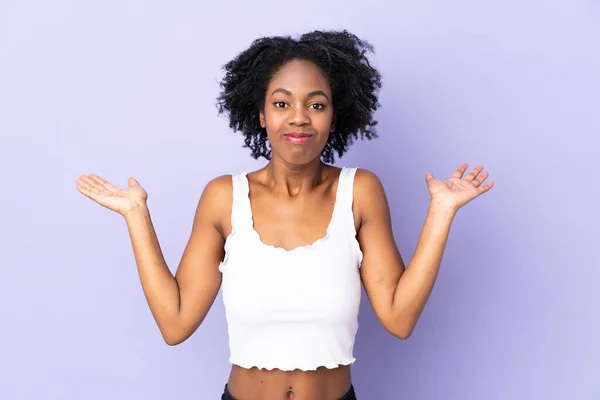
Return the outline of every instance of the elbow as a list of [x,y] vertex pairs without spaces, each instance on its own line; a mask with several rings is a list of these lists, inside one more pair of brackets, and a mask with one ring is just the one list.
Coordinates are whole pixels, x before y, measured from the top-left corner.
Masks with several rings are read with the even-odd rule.
[[395,337],[402,340],[406,340],[410,337],[412,333],[412,329],[397,329],[393,330],[389,330],[390,334],[391,334]]
[[184,331],[178,330],[180,331],[172,331],[168,333],[164,332],[165,333],[162,333],[163,338],[166,344],[170,346],[176,346],[184,342],[191,336],[191,332]]
[[412,329],[411,331],[401,332],[395,335],[398,339],[405,340],[406,340],[411,336],[412,332]]
[[398,321],[394,324],[390,324],[387,328],[388,332],[395,337],[402,340],[407,340],[412,334],[414,330],[416,324],[411,321],[407,321],[406,319],[401,319],[403,320]]
[[198,326],[192,326],[188,321],[180,319],[175,319],[177,320],[172,320],[168,323],[159,326],[160,332],[166,344],[170,346],[175,346],[180,344],[186,341],[194,332]]
[[163,338],[165,342],[168,346],[175,346],[183,342],[184,340],[181,339],[181,338],[165,336],[163,334]]
[[186,340],[189,335],[185,335],[180,331],[176,329],[160,329],[160,332],[165,343],[169,346],[175,346],[180,344]]
[[395,311],[393,316],[390,317],[388,321],[389,329],[388,329],[392,335],[399,339],[405,340],[409,339],[413,332],[419,320],[421,312],[415,312],[411,310],[404,309],[404,310]]

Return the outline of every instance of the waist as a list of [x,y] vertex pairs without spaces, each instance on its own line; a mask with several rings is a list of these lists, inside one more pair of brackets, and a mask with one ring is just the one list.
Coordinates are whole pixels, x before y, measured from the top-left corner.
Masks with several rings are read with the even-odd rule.
[[351,373],[349,364],[335,368],[320,367],[315,370],[308,371],[296,370],[290,371],[259,369],[255,367],[251,368],[244,368],[233,364],[228,382],[228,389],[234,398],[246,400],[280,399],[291,393],[293,400],[340,399],[348,392],[351,385]]
[[354,362],[353,349],[357,325],[333,327],[330,323],[322,324],[281,323],[254,325],[239,325],[234,323],[229,325],[230,363],[248,369],[255,367],[265,370],[277,370],[291,372],[297,370],[310,371],[322,367],[330,369],[335,369],[341,365],[348,365]]

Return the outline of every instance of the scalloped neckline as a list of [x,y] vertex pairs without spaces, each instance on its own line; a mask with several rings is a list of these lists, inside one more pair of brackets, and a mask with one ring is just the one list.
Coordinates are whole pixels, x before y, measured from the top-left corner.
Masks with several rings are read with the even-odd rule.
[[308,244],[295,247],[289,250],[279,246],[265,243],[262,239],[259,232],[255,228],[254,217],[250,197],[249,179],[246,172],[244,175],[246,186],[246,199],[248,208],[250,223],[250,230],[259,244],[266,248],[284,253],[292,253],[308,249],[315,247],[329,238],[336,217],[338,206],[338,202],[340,191],[340,185],[344,168],[343,166],[339,173],[334,204],[331,218],[327,226],[325,235]]

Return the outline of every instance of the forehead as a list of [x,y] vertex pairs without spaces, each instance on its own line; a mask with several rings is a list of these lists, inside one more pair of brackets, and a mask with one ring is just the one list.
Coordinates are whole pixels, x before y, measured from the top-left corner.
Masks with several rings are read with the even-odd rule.
[[269,89],[285,88],[293,93],[298,93],[311,91],[318,89],[328,92],[330,89],[328,80],[323,71],[315,64],[309,61],[301,60],[293,60],[283,65],[274,75],[269,85]]

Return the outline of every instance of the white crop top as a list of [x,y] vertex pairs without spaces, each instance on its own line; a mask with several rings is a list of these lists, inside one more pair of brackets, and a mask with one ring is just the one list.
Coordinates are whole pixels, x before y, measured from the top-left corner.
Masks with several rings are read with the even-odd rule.
[[230,354],[229,362],[245,368],[257,367],[270,370],[275,368],[286,371],[297,369],[314,370],[321,366],[333,368],[354,363],[353,348],[358,325],[358,314],[361,295],[361,283],[359,270],[363,255],[357,241],[352,209],[355,168],[343,168],[339,177],[333,214],[325,236],[309,245],[288,250],[263,243],[254,228],[249,195],[249,187],[246,171],[233,176],[232,231],[225,243],[225,257],[218,267],[222,274],[222,293],[228,327]]

